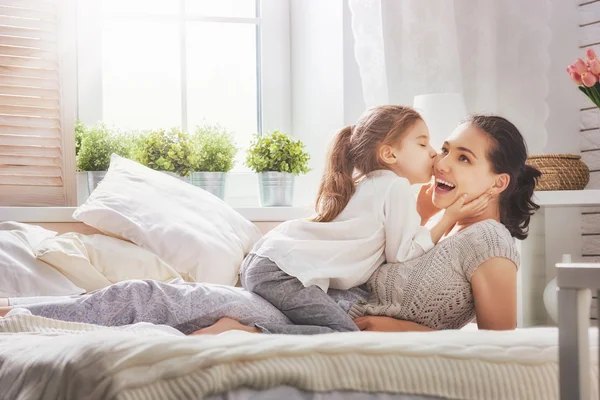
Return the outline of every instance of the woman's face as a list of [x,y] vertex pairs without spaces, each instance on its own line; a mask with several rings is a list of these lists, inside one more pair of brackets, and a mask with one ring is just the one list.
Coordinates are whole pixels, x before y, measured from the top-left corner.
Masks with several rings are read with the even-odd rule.
[[466,123],[458,126],[443,145],[434,167],[435,181],[435,188],[433,196],[433,202],[436,207],[444,209],[451,205],[461,194],[468,194],[466,202],[473,200],[485,192],[491,190],[496,182],[498,175],[493,172],[491,164],[488,159],[488,152],[493,141],[483,132],[469,123]]

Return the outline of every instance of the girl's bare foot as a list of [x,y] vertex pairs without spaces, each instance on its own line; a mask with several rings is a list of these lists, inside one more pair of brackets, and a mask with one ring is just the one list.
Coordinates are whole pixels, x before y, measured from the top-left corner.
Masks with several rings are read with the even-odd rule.
[[6,307],[0,307],[0,317],[4,317],[13,307],[9,306],[4,306]]
[[5,307],[9,306],[9,302],[8,298],[0,298],[0,307]]
[[240,330],[253,333],[259,333],[261,332],[258,328],[246,326],[235,320],[227,317],[223,317],[214,324],[206,328],[201,329],[190,334],[190,335],[207,334],[219,334],[227,331],[234,330]]

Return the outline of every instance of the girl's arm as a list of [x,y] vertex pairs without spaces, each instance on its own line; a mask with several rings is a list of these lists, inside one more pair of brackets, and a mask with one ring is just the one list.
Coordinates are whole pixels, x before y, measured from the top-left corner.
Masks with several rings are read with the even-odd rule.
[[395,319],[390,317],[380,316],[366,316],[354,319],[354,321],[361,331],[397,332],[420,331],[433,331],[436,330],[413,322]]
[[516,325],[517,311],[517,268],[513,261],[502,257],[494,257],[486,261],[479,266],[472,275],[471,282],[475,304],[477,324],[479,329],[496,330],[510,330],[515,329]]

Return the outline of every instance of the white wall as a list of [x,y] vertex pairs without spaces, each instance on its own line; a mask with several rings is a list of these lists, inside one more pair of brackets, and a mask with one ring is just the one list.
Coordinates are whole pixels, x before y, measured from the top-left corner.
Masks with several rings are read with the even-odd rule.
[[[312,204],[323,166],[328,143],[336,132],[345,125],[353,124],[365,109],[359,72],[354,55],[354,41],[351,25],[351,16],[347,0],[291,0],[290,8],[292,91],[292,134],[305,142],[310,153],[313,172],[297,179],[295,205]],[[580,145],[578,114],[582,100],[581,95],[566,76],[565,67],[583,53],[578,48],[578,16],[576,3],[562,0],[550,0],[552,7],[550,26],[552,37],[549,49],[551,62],[548,72],[548,115],[546,126],[548,138],[544,153],[579,153]],[[577,237],[580,227],[566,221],[569,217],[565,215],[560,221],[573,228],[568,231]]]
[[350,9],[348,4],[348,0],[343,0],[343,50],[344,72],[344,123],[347,125],[355,124],[366,108],[363,96],[362,87],[359,68],[354,53],[354,39],[351,22],[352,18]]
[[290,0],[291,22],[292,134],[304,142],[311,157],[310,165],[312,170],[309,174],[298,177],[295,189],[295,205],[313,205],[324,163],[328,144],[337,131],[344,126],[344,63],[343,12],[344,0]]
[[576,58],[581,56],[582,51],[578,49],[577,8],[575,1],[551,0],[552,8],[549,26],[552,36],[549,48],[551,64],[547,73],[549,93],[547,99],[549,114],[546,124],[548,138],[544,153],[579,153],[580,145],[579,140],[578,117],[579,106],[581,102],[581,95],[566,73],[566,66],[572,63]]

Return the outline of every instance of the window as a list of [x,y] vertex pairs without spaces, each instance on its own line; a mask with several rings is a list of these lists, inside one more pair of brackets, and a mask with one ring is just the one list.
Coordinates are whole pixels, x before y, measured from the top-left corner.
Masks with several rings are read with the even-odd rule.
[[[270,110],[263,110],[262,87],[267,86],[270,103],[289,104],[289,71],[263,76],[261,64],[265,62],[289,68],[289,50],[281,52],[281,48],[289,48],[289,22],[282,25],[281,20],[289,19],[289,5],[283,0],[93,0],[79,3],[79,118],[88,124],[100,120],[120,127],[134,129],[165,128],[177,126],[191,132],[197,125],[218,123],[233,132],[240,149],[234,171],[244,171],[245,150],[253,134],[262,131]],[[267,129],[289,129],[289,121],[282,121],[281,114],[271,118],[278,125],[266,126]],[[269,36],[264,42],[268,48],[263,48],[263,38]],[[279,107],[271,107],[275,113]]]

